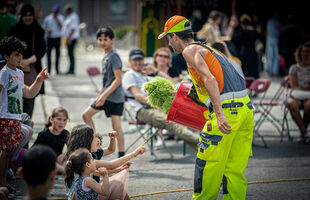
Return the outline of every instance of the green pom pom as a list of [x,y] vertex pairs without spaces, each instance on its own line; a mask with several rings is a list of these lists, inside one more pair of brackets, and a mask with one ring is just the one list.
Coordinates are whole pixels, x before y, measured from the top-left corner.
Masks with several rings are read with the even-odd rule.
[[175,95],[173,94],[177,91],[172,81],[160,77],[156,77],[156,78],[149,82],[144,84],[144,90],[146,90],[148,99],[152,107],[157,108],[161,110],[167,115],[169,111],[173,100]]

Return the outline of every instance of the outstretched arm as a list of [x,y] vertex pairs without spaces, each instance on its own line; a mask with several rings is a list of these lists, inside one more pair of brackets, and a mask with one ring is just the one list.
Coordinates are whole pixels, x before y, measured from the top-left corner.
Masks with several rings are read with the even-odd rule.
[[136,100],[141,103],[146,105],[150,105],[149,104],[147,97],[142,93],[141,92],[137,86],[131,86],[129,89],[130,93],[131,92],[135,99]]
[[120,166],[134,157],[135,157],[141,154],[141,155],[146,151],[146,147],[145,149],[144,145],[146,142],[143,143],[143,144],[139,146],[136,150],[120,158],[115,159],[111,161],[97,160],[95,160],[97,168],[104,167],[108,169],[114,169]]
[[47,68],[46,67],[37,75],[36,79],[32,85],[28,87],[27,85],[24,86],[23,91],[23,97],[28,98],[33,98],[37,95],[40,90],[43,83],[49,76],[49,75],[46,71]]

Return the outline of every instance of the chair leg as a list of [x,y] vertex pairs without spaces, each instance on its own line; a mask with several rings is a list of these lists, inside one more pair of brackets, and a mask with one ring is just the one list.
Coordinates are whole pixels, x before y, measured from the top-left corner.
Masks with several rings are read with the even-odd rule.
[[[129,145],[125,151],[126,153],[135,143],[136,145],[136,142],[142,138],[143,138],[144,141],[146,141],[146,144],[150,150],[151,155],[153,155],[157,160],[157,156],[155,154],[152,143],[152,141],[150,145],[148,141],[152,139],[157,133],[158,132],[153,133],[151,132],[152,127],[149,128],[151,129],[149,129],[144,132],[142,132],[141,128],[138,128],[138,131],[140,135],[136,140],[135,138],[135,141],[130,144],[132,145]],[[149,135],[148,136],[146,139],[145,135]]]
[[[266,141],[264,140],[264,136],[260,135],[257,131],[254,131],[254,134],[256,134],[256,136],[260,137],[263,143],[263,147],[268,148]],[[252,144],[254,146],[261,146],[259,145],[254,144],[254,138]]]
[[163,137],[159,134],[157,135],[162,139],[163,143],[163,145],[166,151],[170,154],[170,158],[173,158],[173,154],[172,153],[167,146]]
[[186,153],[186,144],[184,140],[183,142],[183,154],[185,157]]

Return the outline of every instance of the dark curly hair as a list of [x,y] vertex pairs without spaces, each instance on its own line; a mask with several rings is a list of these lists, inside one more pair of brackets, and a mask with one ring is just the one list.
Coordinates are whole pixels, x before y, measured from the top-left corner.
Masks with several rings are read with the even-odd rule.
[[6,37],[5,39],[1,41],[0,46],[0,53],[4,58],[4,55],[10,56],[13,53],[11,52],[17,51],[22,54],[26,51],[27,46],[26,43],[17,38],[13,36],[9,36],[11,37]]
[[66,159],[68,159],[71,153],[76,150],[80,148],[86,148],[90,152],[92,142],[94,137],[95,137],[93,129],[91,126],[84,124],[80,124],[82,125],[78,125],[73,128],[69,137],[67,141],[67,148]]
[[88,149],[84,148],[79,148],[70,154],[69,158],[66,165],[65,170],[66,173],[64,181],[65,181],[66,185],[70,188],[74,179],[74,173],[75,173],[81,176],[83,172],[85,169],[85,164],[91,160],[91,155]]

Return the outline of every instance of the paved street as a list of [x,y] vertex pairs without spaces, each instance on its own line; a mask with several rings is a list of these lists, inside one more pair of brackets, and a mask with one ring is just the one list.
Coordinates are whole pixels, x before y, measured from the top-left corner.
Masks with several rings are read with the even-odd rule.
[[[151,193],[170,190],[180,190],[193,188],[194,164],[196,151],[187,146],[186,150],[186,156],[182,155],[183,145],[183,141],[170,140],[166,142],[175,157],[171,159],[168,153],[164,150],[160,150],[156,151],[158,159],[156,161],[149,151],[143,155],[133,159],[133,164],[130,171],[130,180],[128,188],[128,192],[129,196],[140,194]],[[245,174],[248,182],[272,180],[289,179],[310,178],[310,145],[300,144],[295,141],[290,141],[285,137],[283,142],[280,142],[280,138],[273,126],[268,123],[264,123],[260,130],[260,134],[264,136],[269,148],[262,148],[260,138],[255,137],[255,144],[253,148],[253,157],[250,158]],[[68,110],[70,118],[70,122],[67,127],[69,131],[74,125],[82,123],[81,113],[90,103],[92,98],[96,97],[96,93],[86,72],[87,66],[100,66],[101,55],[97,52],[93,53],[88,53],[77,52],[77,72],[75,76],[67,76],[63,75],[55,76],[53,71],[50,78],[46,83],[46,95],[40,96],[36,99],[35,110],[33,119],[35,123],[34,129],[36,133],[43,129],[46,116],[49,115],[52,109],[60,105],[64,107]],[[249,184],[246,198],[250,200],[271,199],[293,200],[309,199],[310,195],[310,180],[300,181],[265,183]],[[193,191],[177,191],[179,192],[157,194],[133,198],[146,200],[157,199],[191,199],[191,195]],[[98,131],[104,135],[104,144],[108,144],[108,138],[105,134],[111,130],[111,122],[103,114],[93,117]],[[50,194],[50,198],[64,198],[64,187],[60,176]],[[125,139],[127,147],[138,135],[137,133],[132,133],[127,121],[123,119],[122,123],[123,129],[126,133]],[[271,87],[267,95],[272,96],[280,84],[280,78],[273,78]],[[125,67],[128,61],[128,50],[119,50],[119,52]],[[25,195],[25,188],[20,180],[11,181],[12,184],[17,184],[21,195]],[[61,57],[61,72],[67,72],[67,57]],[[273,110],[273,114],[279,117],[282,117],[283,108],[278,108]],[[106,157],[103,159],[108,160],[116,158],[117,153]],[[297,129],[296,125],[290,120],[290,126],[292,130]],[[291,135],[296,138],[298,135],[298,131],[292,131]],[[101,77],[96,77],[95,81],[100,86]],[[20,195],[18,199],[23,198]],[[220,195],[219,199],[223,199]]]

